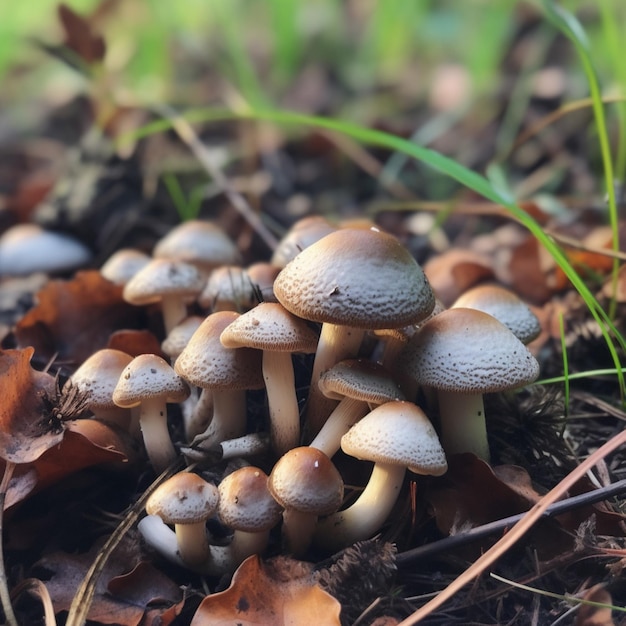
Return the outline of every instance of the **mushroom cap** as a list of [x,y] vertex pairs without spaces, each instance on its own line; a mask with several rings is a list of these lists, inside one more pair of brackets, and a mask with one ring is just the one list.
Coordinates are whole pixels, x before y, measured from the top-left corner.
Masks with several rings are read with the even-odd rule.
[[519,387],[533,382],[539,374],[539,365],[537,361],[524,345],[507,327],[489,314],[474,309],[456,308],[444,311],[424,324],[403,350],[403,361],[409,374],[420,384],[442,390],[464,393],[491,393]]
[[130,355],[120,350],[106,348],[99,350],[86,359],[70,378],[72,384],[78,388],[80,392],[87,394],[88,398],[88,405],[90,409],[97,408],[104,409],[118,406],[113,402],[113,393],[121,374],[134,358]]
[[271,264],[283,268],[303,250],[323,237],[337,230],[337,226],[328,221],[325,217],[316,215],[304,217],[296,221],[282,238],[279,242],[271,258]]
[[75,269],[84,265],[91,259],[91,251],[79,241],[68,235],[51,231],[47,231],[35,224],[17,224],[7,229],[0,237],[0,275],[21,276],[39,272],[61,272]]
[[221,228],[214,223],[202,220],[188,220],[171,229],[168,234],[156,243],[153,252],[153,258],[160,258],[177,259],[192,264],[202,266],[205,270],[227,264],[235,264],[239,262],[240,256],[235,244]]
[[237,530],[248,532],[257,532],[268,530],[277,524],[282,514],[282,508],[271,495],[267,486],[268,476],[260,468],[248,466],[236,470],[224,478],[218,486],[219,496],[218,516],[225,525]]
[[501,286],[492,284],[482,284],[463,292],[451,307],[454,308],[464,307],[480,310],[493,316],[509,328],[522,343],[527,344],[538,336],[541,331],[539,320],[526,304],[513,292]]
[[408,251],[391,235],[372,229],[341,229],[327,235],[298,254],[278,275],[274,283],[274,292],[279,302],[297,316],[317,322],[343,325],[361,329],[396,328],[416,323],[429,315],[434,306],[434,297],[423,271]]
[[348,397],[370,403],[381,404],[394,400],[404,400],[403,394],[387,369],[381,365],[365,359],[346,359],[338,363],[328,370],[322,373],[318,384],[320,389],[325,396],[334,399],[340,399],[344,397]]
[[198,298],[199,304],[203,307],[214,310],[223,310],[227,307],[240,312],[249,309],[257,302],[254,286],[248,275],[247,270],[239,266],[231,265],[223,265],[213,269],[204,288]]
[[268,481],[268,488],[274,498],[283,508],[316,515],[324,515],[329,514],[338,509],[343,499],[343,481],[340,474],[328,456],[318,449],[304,446],[291,449],[278,460],[271,472]]
[[167,524],[191,524],[205,521],[213,515],[217,509],[219,498],[219,493],[216,487],[196,474],[182,471],[176,474],[158,486],[146,502],[146,510],[149,515],[157,515]]
[[161,344],[161,348],[163,352],[173,359],[177,358],[185,347],[193,334],[201,324],[204,319],[202,316],[191,315],[184,319],[171,330]]
[[117,285],[124,285],[141,269],[150,262],[150,256],[139,250],[132,248],[122,248],[113,253],[101,267],[100,272],[105,278]]
[[136,273],[124,286],[123,297],[129,303],[135,305],[144,305],[160,301],[164,295],[195,296],[200,293],[205,283],[205,279],[196,267],[182,261],[169,259],[153,259]]
[[280,303],[259,303],[256,307],[237,318],[225,328],[220,337],[221,343],[228,348],[235,348],[246,347],[276,352],[311,353],[316,351],[318,336],[308,325],[305,321],[286,310]]
[[447,460],[436,432],[430,421],[421,409],[412,403],[403,401],[393,401],[380,405],[351,427],[341,440],[341,447],[344,452],[356,458],[379,463],[402,465],[415,473],[439,476],[447,472]]
[[221,311],[207,316],[192,336],[186,346],[176,360],[174,368],[177,373],[190,383],[199,387],[217,389],[261,389],[264,385],[262,370],[262,352],[249,348],[228,349],[220,343],[220,335],[226,327],[239,317],[238,313],[230,311]]
[[256,262],[247,267],[247,273],[254,287],[257,297],[260,296],[260,301],[265,302],[277,302],[273,290],[273,284],[281,268],[266,262]]
[[153,354],[143,354],[136,357],[129,363],[120,376],[113,392],[113,400],[117,406],[128,408],[139,405],[144,399],[161,398],[166,402],[182,402],[190,395],[190,389],[186,383],[163,358]]

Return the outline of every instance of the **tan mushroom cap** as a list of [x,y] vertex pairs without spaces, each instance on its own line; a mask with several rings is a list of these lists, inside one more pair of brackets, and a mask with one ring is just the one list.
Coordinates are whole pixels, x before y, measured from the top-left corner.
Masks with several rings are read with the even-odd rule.
[[377,407],[353,426],[341,439],[341,447],[344,452],[356,458],[381,463],[405,466],[411,471],[418,474],[441,475],[447,471],[447,461],[438,437],[430,421],[419,407],[412,403],[401,401],[392,401]]
[[526,304],[513,292],[501,286],[492,284],[484,284],[472,288],[463,293],[453,304],[452,308],[462,307],[476,309],[492,315],[510,329],[522,343],[527,344],[538,336],[541,330],[539,320]]
[[340,474],[326,454],[315,448],[307,447],[297,447],[284,454],[275,465],[269,477],[268,487],[275,500],[285,509],[293,509],[299,512],[315,515],[323,515],[328,514],[338,509],[343,499],[343,481]]
[[140,270],[150,262],[150,256],[139,250],[132,248],[124,248],[114,252],[100,268],[100,273],[107,279],[115,284],[124,285]]
[[177,358],[183,350],[194,333],[204,320],[204,317],[192,315],[183,320],[171,330],[161,344],[161,348],[163,352],[173,359]]
[[228,311],[213,313],[206,318],[194,333],[185,348],[178,357],[174,365],[175,371],[191,384],[204,388],[223,389],[259,389],[264,387],[262,372],[262,352],[249,348],[228,349],[220,343],[220,336],[224,329],[239,317],[239,313]]
[[149,515],[157,515],[167,524],[191,524],[205,521],[213,515],[217,509],[219,498],[219,493],[216,487],[196,474],[189,472],[179,472],[161,484],[149,498],[146,504],[146,510]]
[[423,271],[408,251],[392,236],[373,229],[341,229],[324,237],[301,252],[280,272],[274,283],[274,291],[278,300],[295,315],[313,321],[348,326],[361,329],[396,328],[419,322],[433,311],[434,297]]
[[404,400],[403,394],[387,369],[381,365],[365,359],[348,359],[340,362],[322,374],[319,383],[320,389],[325,396],[334,399],[340,399],[344,397],[348,397],[365,402],[380,404],[394,400]]
[[257,532],[268,530],[277,524],[281,518],[282,508],[271,495],[267,487],[268,477],[263,470],[256,467],[248,466],[236,470],[224,478],[218,486],[219,496],[218,516],[225,525],[235,529],[250,532]]
[[133,276],[124,287],[123,296],[126,301],[134,305],[144,305],[160,301],[163,295],[196,296],[204,287],[205,279],[196,267],[181,261],[168,259],[153,259]]
[[519,387],[533,382],[539,374],[539,364],[520,340],[503,324],[489,314],[474,309],[454,308],[441,313],[422,326],[417,334],[410,340],[405,349],[407,369],[419,384],[430,386],[437,389],[465,393],[491,393]]
[[123,371],[133,360],[132,356],[122,351],[114,349],[101,349],[96,352],[86,359],[71,377],[71,382],[83,393],[88,394],[88,405],[90,409],[97,408],[104,409],[118,407],[113,401],[113,392]]
[[337,230],[337,226],[334,225],[325,218],[321,216],[308,216],[296,221],[280,241],[277,246],[271,258],[271,263],[276,266],[283,268],[303,250],[323,237]]
[[233,321],[221,334],[220,339],[223,345],[228,348],[248,347],[263,350],[279,352],[312,353],[316,350],[318,338],[316,333],[309,327],[305,321],[286,310],[280,303],[268,303],[259,304]]
[[198,298],[199,304],[207,309],[216,310],[231,310],[240,312],[250,309],[256,302],[254,286],[245,269],[239,266],[231,265],[224,265],[214,269],[211,273],[205,286]]
[[166,402],[182,402],[189,396],[190,390],[185,381],[179,376],[174,371],[164,359],[154,354],[143,354],[134,358],[124,370],[120,377],[113,393],[113,400],[117,406],[129,408],[139,405],[144,399],[161,398]]
[[222,265],[239,263],[240,257],[239,253],[234,243],[222,229],[214,223],[203,220],[188,220],[175,227],[156,244],[153,253],[153,258],[163,258],[176,259],[193,264],[201,265],[205,270]]

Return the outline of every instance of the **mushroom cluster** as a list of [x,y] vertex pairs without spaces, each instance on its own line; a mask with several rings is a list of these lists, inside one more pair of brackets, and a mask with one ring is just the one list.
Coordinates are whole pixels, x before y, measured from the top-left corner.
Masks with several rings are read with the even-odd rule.
[[[525,345],[539,329],[530,310],[499,286],[463,295],[446,311],[419,264],[395,237],[370,226],[337,227],[320,218],[297,223],[281,242],[270,262],[243,268],[235,246],[215,225],[191,221],[169,233],[155,248],[152,258],[135,252],[121,272],[106,268],[108,278],[123,286],[124,298],[163,319],[162,347],[172,364],[156,354],[104,354],[103,369],[112,371],[110,383],[93,373],[94,363],[87,363],[72,378],[93,396],[90,406],[95,418],[112,420],[140,436],[154,472],[162,472],[181,456],[199,467],[168,480],[150,498],[140,529],[147,543],[170,561],[205,575],[232,571],[245,556],[266,550],[273,527],[288,553],[303,555],[313,546],[328,553],[376,534],[385,524],[404,485],[407,469],[417,483],[447,472],[447,455],[471,452],[485,460],[490,458],[482,394],[518,388],[535,380],[539,366]],[[344,486],[342,464],[359,463],[370,476],[358,497]],[[207,534],[207,518],[229,530],[230,543],[217,545]],[[344,491],[351,492],[349,506],[344,502]]]

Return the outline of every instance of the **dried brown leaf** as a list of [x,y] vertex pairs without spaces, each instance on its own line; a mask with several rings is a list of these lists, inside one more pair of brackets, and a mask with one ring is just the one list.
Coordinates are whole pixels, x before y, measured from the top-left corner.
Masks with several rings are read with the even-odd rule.
[[[581,604],[578,610],[576,619],[575,626],[613,626],[612,611],[609,607],[601,607]],[[583,599],[590,602],[605,604],[611,604],[612,600],[611,594],[603,587],[605,586],[600,584],[592,587],[584,594]]]

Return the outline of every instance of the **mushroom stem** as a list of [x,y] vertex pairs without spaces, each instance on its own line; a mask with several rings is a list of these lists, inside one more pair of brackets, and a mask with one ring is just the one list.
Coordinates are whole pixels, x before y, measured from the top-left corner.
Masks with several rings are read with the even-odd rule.
[[262,366],[268,401],[270,417],[270,435],[273,448],[275,453],[280,456],[289,450],[299,445],[300,439],[300,426],[299,411],[295,386],[295,381],[291,353],[263,350]]
[[187,400],[182,406],[184,423],[185,435],[187,441],[191,441],[196,436],[206,430],[213,416],[213,393],[211,389],[207,388],[200,388],[198,396],[190,404]]
[[181,295],[177,294],[163,294],[161,302],[161,307],[165,331],[166,336],[172,331],[172,329],[176,326],[185,318],[187,317],[187,307]]
[[232,560],[236,563],[235,568],[247,558],[254,554],[262,554],[265,550],[269,541],[270,530],[255,532],[248,532],[241,530],[235,530],[233,536],[231,543],[229,545],[232,555]]
[[488,462],[490,457],[487,436],[483,398],[482,394],[464,393],[440,390],[437,395],[439,408],[441,435],[441,443],[447,455],[468,452],[474,453],[478,457]]
[[331,414],[319,432],[310,444],[310,446],[318,449],[325,453],[330,458],[339,450],[341,437],[350,429],[350,427],[369,412],[368,405],[366,402],[354,399],[348,397],[344,397]]
[[282,531],[287,549],[293,557],[300,557],[305,554],[311,543],[317,522],[318,516],[314,514],[302,512],[292,509],[286,509],[283,513],[283,522]]
[[197,445],[202,449],[209,449],[225,440],[236,438],[244,435],[246,431],[246,399],[245,390],[235,390],[213,389],[213,417],[205,432],[195,438],[191,445]]
[[145,542],[162,556],[171,562],[176,564],[182,567],[186,567],[178,551],[178,544],[175,532],[165,524],[159,516],[155,515],[147,515],[138,522],[138,529]]
[[328,323],[323,323],[314,362],[307,403],[307,433],[309,437],[314,437],[320,431],[326,420],[336,405],[336,401],[326,398],[319,389],[318,385],[321,374],[340,361],[349,358],[353,358],[357,356],[365,331],[360,329]]
[[201,570],[206,568],[211,559],[211,552],[206,532],[205,521],[200,522],[183,524],[175,524],[175,532],[178,544],[178,549],[181,558],[185,565],[196,571]]
[[349,508],[337,512],[324,518],[319,522],[315,531],[315,541],[317,545],[328,551],[336,551],[357,541],[368,539],[378,531],[387,518],[396,501],[403,483],[406,470],[405,466],[378,462],[374,465],[370,478],[365,488],[359,497]]
[[140,407],[139,421],[145,448],[151,463],[156,473],[160,473],[172,463],[177,457],[176,451],[171,441],[167,425],[167,404],[161,399],[142,399]]

